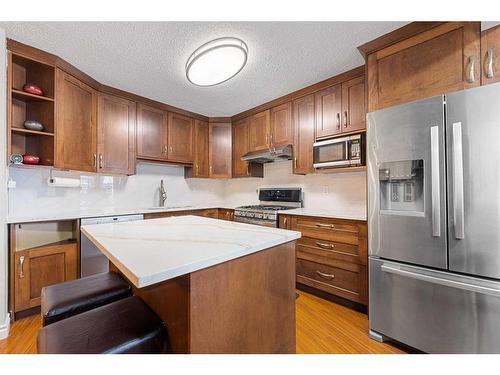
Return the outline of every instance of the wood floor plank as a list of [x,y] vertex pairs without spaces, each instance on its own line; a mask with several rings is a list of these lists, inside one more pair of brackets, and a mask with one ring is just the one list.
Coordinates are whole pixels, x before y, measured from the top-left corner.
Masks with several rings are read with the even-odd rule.
[[[390,354],[405,353],[400,349],[388,344],[376,342],[368,337],[368,320],[366,314],[361,313],[301,291],[296,291],[300,296],[296,301],[297,308],[296,325],[296,354]],[[37,332],[41,325],[41,320],[39,314],[16,321],[11,327],[9,338],[0,341],[0,354],[31,354],[36,353],[36,342]]]

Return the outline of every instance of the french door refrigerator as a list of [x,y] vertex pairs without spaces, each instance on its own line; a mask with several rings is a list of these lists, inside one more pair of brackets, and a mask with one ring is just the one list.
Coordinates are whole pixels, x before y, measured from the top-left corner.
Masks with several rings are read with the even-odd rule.
[[369,275],[369,320],[371,337],[380,340],[388,337],[429,353],[500,353],[500,83],[431,98],[374,112],[367,114]]

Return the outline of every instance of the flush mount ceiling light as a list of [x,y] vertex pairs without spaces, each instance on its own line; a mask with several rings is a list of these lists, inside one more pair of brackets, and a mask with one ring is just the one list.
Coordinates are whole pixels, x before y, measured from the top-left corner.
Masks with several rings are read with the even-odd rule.
[[203,45],[193,52],[186,64],[186,77],[192,83],[199,86],[213,86],[224,82],[230,79],[240,72],[246,64],[248,51],[248,47],[242,40],[231,37],[226,37],[213,40]]

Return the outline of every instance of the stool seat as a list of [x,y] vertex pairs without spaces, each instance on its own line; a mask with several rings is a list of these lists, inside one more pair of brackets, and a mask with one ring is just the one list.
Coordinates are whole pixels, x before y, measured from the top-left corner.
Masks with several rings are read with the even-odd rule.
[[45,326],[81,313],[130,296],[133,292],[130,286],[119,274],[112,272],[108,272],[49,286],[43,288],[41,294],[41,303],[42,325]]
[[112,353],[116,354],[123,353],[165,353],[167,349],[167,332],[161,319],[138,297],[129,297],[51,324],[40,329],[37,340],[38,353],[43,354],[99,354]]

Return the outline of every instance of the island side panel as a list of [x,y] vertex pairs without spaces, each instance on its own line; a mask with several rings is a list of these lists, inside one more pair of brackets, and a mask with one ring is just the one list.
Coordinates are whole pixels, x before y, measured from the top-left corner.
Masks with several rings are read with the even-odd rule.
[[296,320],[295,309],[295,240],[275,247],[192,273],[190,280],[190,353],[295,353],[295,324]]

